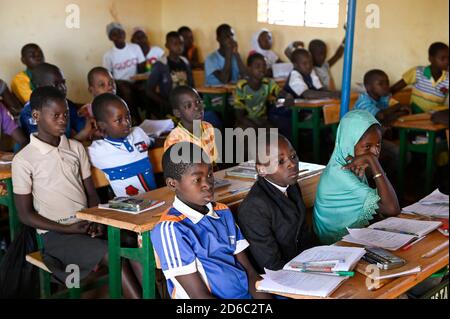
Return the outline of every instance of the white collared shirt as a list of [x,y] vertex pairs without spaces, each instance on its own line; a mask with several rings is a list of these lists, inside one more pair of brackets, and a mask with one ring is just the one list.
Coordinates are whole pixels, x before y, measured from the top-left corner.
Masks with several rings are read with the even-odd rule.
[[187,205],[175,196],[173,204],[173,207],[176,209],[188,218],[195,224],[197,224],[203,217],[208,216],[212,217],[213,218],[218,219],[220,218],[214,210],[213,211],[212,203],[208,203],[206,206],[209,210],[208,214],[205,215],[195,210]]
[[276,188],[281,192],[284,194],[286,193],[289,186],[289,185],[285,187],[280,186],[272,182],[265,178],[264,178],[265,180]]

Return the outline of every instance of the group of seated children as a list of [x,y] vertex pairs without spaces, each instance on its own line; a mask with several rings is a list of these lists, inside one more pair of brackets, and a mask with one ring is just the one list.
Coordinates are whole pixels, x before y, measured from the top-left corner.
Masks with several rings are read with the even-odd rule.
[[[18,127],[8,109],[0,104],[0,129],[11,136],[24,148],[14,157],[12,168],[14,192],[18,214],[23,223],[37,229],[44,242],[43,259],[58,281],[64,283],[67,276],[65,265],[78,264],[82,279],[100,266],[107,266],[107,247],[103,226],[78,220],[75,212],[98,205],[99,201],[91,176],[91,164],[105,173],[116,196],[131,196],[147,192],[157,187],[148,154],[152,141],[142,129],[135,126],[131,116],[139,111],[130,105],[136,88],[131,78],[138,72],[152,69],[145,89],[159,107],[160,114],[173,113],[177,124],[166,139],[162,161],[165,185],[176,194],[172,207],[165,212],[151,234],[155,253],[160,260],[170,295],[177,298],[272,298],[269,294],[257,292],[255,285],[265,269],[278,270],[302,251],[315,245],[335,243],[347,232],[347,227],[364,227],[377,215],[383,217],[399,215],[400,209],[395,192],[379,161],[384,130],[397,118],[410,112],[408,108],[391,101],[390,95],[408,84],[413,84],[412,104],[419,111],[434,110],[448,95],[448,45],[434,42],[429,51],[430,66],[415,68],[404,75],[402,80],[390,89],[388,76],[382,70],[370,70],[364,77],[366,92],[361,94],[353,110],[342,118],[338,129],[334,151],[320,179],[315,200],[312,227],[308,225],[306,210],[298,182],[299,158],[289,139],[281,134],[261,136],[268,159],[256,157],[257,180],[240,206],[235,220],[228,206],[214,201],[214,166],[220,155],[215,142],[214,128],[207,118],[202,99],[194,88],[190,61],[198,62],[198,49],[193,45],[191,29],[185,27],[166,35],[167,56],[161,56],[161,50],[151,47],[143,29],[134,29],[132,43],[125,42],[125,31],[120,24],[114,23],[107,26],[107,33],[114,46],[104,57],[105,67],[93,67],[87,78],[93,101],[79,108],[67,98],[67,89],[62,71],[56,66],[45,62],[41,49],[35,45],[26,45],[22,51],[22,60],[28,68],[16,77],[13,89],[25,105],[20,114]],[[216,32],[219,49],[208,56],[205,62],[206,84],[213,85],[237,82],[233,103],[238,127],[262,128],[278,127],[283,134],[290,114],[284,106],[278,107],[277,98],[330,98],[338,96],[329,78],[329,69],[342,55],[342,47],[326,62],[326,46],[319,40],[311,41],[308,52],[296,41],[287,52],[294,68],[282,89],[268,75],[270,66],[281,60],[271,52],[271,33],[266,29],[254,36],[254,52],[248,56],[246,67],[242,62],[231,26],[223,23]],[[136,263],[123,260],[122,265],[122,281],[125,298],[140,298],[141,269]],[[6,84],[0,80],[0,96],[8,90]],[[7,95],[2,102],[11,101]],[[86,150],[82,143],[91,145]]]

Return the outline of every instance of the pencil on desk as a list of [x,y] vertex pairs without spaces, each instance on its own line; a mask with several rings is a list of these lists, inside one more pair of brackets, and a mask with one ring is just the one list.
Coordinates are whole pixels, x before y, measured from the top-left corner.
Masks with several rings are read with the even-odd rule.
[[403,251],[407,250],[417,243],[425,238],[425,236],[421,237],[420,237],[412,242],[406,245],[402,248]]
[[449,241],[447,240],[433,249],[426,253],[421,256],[423,258],[428,258],[433,256],[442,250],[449,245]]

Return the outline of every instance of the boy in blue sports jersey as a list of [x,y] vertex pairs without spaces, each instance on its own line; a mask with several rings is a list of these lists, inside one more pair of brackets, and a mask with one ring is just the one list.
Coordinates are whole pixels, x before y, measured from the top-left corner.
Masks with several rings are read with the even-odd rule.
[[271,295],[255,291],[255,282],[261,278],[249,261],[245,251],[249,244],[244,238],[234,220],[231,212],[226,205],[213,202],[214,194],[214,179],[212,165],[203,150],[196,145],[188,142],[180,142],[169,147],[163,156],[163,170],[167,186],[176,193],[172,207],[165,212],[151,234],[151,239],[166,279],[169,292],[172,298],[203,298],[238,299],[259,298],[271,298]]
[[154,176],[153,169],[148,156],[148,151],[151,141],[145,132],[139,127],[131,127],[130,113],[125,101],[116,95],[111,93],[105,93],[96,97],[92,103],[92,111],[98,127],[103,134],[104,138],[99,140],[95,140],[88,149],[89,155],[92,165],[100,169],[105,173],[116,196],[132,196],[147,192],[156,188],[156,184]]

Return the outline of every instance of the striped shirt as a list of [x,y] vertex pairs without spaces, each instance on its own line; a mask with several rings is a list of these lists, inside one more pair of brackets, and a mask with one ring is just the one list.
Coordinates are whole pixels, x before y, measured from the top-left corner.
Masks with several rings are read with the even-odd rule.
[[164,152],[172,145],[181,142],[189,142],[194,144],[198,146],[203,149],[205,153],[209,156],[212,163],[217,162],[218,154],[215,139],[214,127],[209,123],[201,120],[201,127],[196,129],[194,126],[194,135],[190,132],[179,122],[176,128],[174,128],[166,139],[164,145]]
[[134,127],[129,135],[124,139],[105,138],[102,140],[96,140],[89,146],[88,151],[92,165],[103,171],[106,175],[116,196],[132,196],[147,192],[156,188],[156,184],[154,176],[153,169],[148,156],[148,150],[150,142],[149,138],[142,129],[138,127]]
[[226,205],[218,203],[205,205],[209,211],[205,216],[175,197],[173,207],[164,213],[159,222],[151,232],[151,240],[167,281],[168,290],[172,298],[186,299],[190,297],[175,277],[198,272],[211,294],[217,298],[226,299],[251,299],[248,288],[248,279],[245,271],[241,264],[236,260],[235,256],[247,248],[249,244],[244,238],[239,228],[235,223],[232,213]]
[[244,79],[238,82],[234,94],[234,108],[244,110],[247,112],[247,117],[252,119],[267,118],[267,106],[270,102],[274,104],[280,91],[278,84],[272,79],[264,78],[259,89],[255,91],[248,85],[248,80]]
[[414,104],[425,112],[438,109],[438,106],[443,106],[448,95],[449,83],[448,71],[443,71],[441,76],[436,82],[431,73],[431,68],[429,67],[418,66],[420,67],[413,68],[406,72],[403,76],[405,83],[413,86],[411,98],[411,104]]

